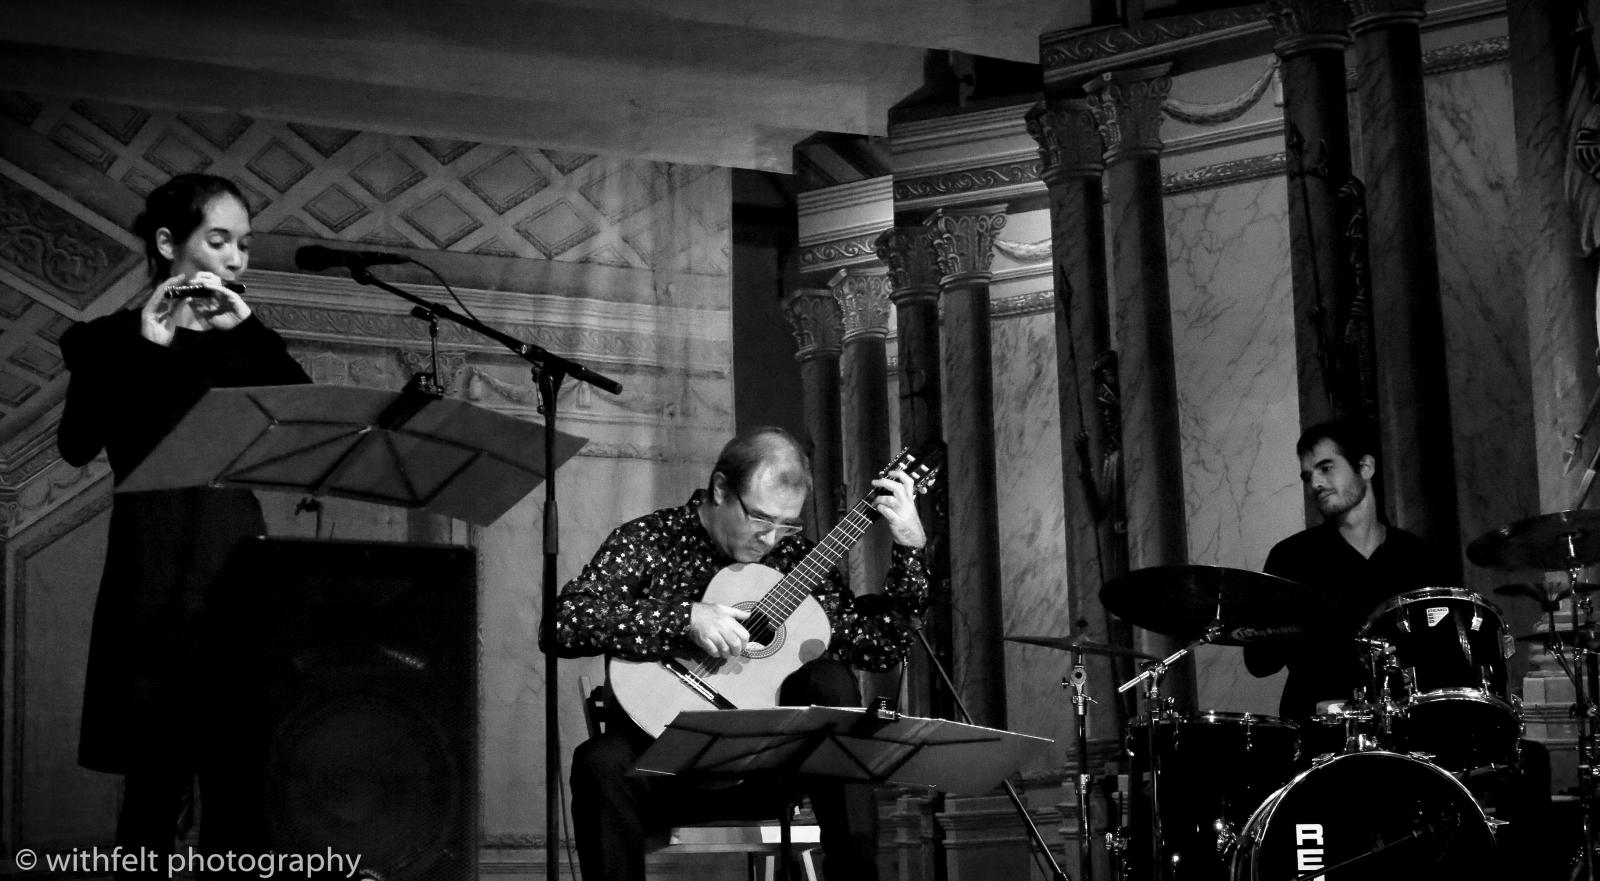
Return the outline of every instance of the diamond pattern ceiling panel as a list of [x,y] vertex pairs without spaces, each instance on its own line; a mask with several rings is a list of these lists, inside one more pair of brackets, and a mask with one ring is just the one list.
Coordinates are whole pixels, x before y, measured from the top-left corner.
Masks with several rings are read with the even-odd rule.
[[225,114],[158,111],[94,101],[53,100],[14,92],[0,95],[0,109],[143,196],[173,174],[200,170],[227,175],[240,185],[255,212],[257,228],[288,234],[385,247],[430,248],[492,255],[712,275],[726,272],[730,207],[726,171],[545,149],[513,148],[440,138],[397,136]]

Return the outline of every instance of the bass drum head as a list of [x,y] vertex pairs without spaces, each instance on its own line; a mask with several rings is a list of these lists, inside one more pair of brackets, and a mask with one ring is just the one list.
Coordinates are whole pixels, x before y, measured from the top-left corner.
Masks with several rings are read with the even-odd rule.
[[1267,799],[1253,814],[1240,837],[1233,865],[1232,881],[1260,881],[1297,878],[1342,865],[1328,875],[1375,881],[1413,881],[1420,878],[1477,878],[1493,858],[1493,831],[1482,811],[1465,788],[1447,772],[1421,759],[1394,753],[1374,751],[1337,756],[1304,772]]

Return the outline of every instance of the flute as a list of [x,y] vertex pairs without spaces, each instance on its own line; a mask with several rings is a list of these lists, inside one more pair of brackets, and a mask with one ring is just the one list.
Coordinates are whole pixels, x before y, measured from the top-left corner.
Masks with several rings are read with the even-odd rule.
[[[215,292],[210,288],[202,284],[190,283],[170,287],[165,292],[164,297],[170,300],[188,297],[207,296],[213,296]],[[222,285],[237,294],[244,294],[247,288],[243,283],[232,281],[223,281]]]

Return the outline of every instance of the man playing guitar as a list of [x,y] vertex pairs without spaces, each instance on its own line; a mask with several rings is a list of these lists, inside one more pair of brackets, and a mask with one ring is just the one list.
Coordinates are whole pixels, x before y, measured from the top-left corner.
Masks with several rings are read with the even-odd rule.
[[[604,655],[629,661],[660,661],[690,655],[707,664],[745,663],[761,654],[775,629],[767,622],[752,621],[749,607],[701,601],[711,580],[724,567],[758,564],[785,574],[800,565],[814,546],[797,524],[811,485],[808,459],[795,439],[780,428],[762,428],[739,435],[723,448],[708,483],[684,505],[660,510],[617,527],[559,598],[550,650],[567,657]],[[782,793],[757,792],[754,783],[706,790],[669,778],[644,778],[629,775],[651,739],[615,701],[608,701],[607,732],[576,747],[572,769],[573,811],[580,865],[586,881],[645,881],[645,838],[675,825],[715,819],[771,818],[782,803]],[[810,595],[827,615],[823,633],[785,636],[825,650],[783,679],[775,703],[791,705],[860,706],[860,693],[848,666],[882,671],[900,662],[912,644],[911,618],[924,612],[928,599],[923,528],[914,504],[916,484],[902,469],[872,482],[881,493],[869,501],[893,535],[892,563],[882,595],[852,596],[835,568],[819,578]],[[870,786],[817,781],[806,787],[821,830],[826,871],[831,877],[876,880],[877,810]]]

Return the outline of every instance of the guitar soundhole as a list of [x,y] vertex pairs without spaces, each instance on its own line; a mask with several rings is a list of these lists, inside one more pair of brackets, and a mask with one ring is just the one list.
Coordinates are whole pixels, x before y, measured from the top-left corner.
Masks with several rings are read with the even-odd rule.
[[[751,616],[744,621],[744,625],[750,634],[750,640],[763,646],[758,650],[745,649],[744,656],[751,659],[761,659],[776,653],[785,640],[786,629],[780,625],[775,625],[763,611],[752,611]],[[755,610],[754,604],[741,604],[739,608]]]

